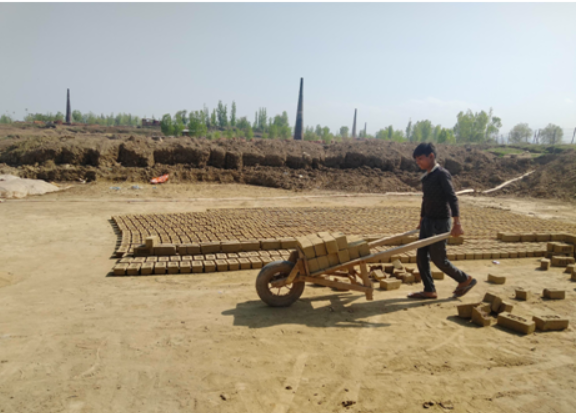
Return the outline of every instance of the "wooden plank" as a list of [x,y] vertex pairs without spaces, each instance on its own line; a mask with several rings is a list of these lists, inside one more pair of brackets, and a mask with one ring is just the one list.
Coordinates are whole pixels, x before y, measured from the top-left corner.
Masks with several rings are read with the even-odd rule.
[[419,229],[414,229],[416,230],[411,230],[402,234],[395,235],[390,237],[386,237],[376,240],[372,242],[368,243],[369,247],[372,248],[380,246],[389,244],[402,239],[405,236],[407,236],[415,234],[419,232]]
[[286,284],[288,284],[292,283],[298,274],[299,272],[303,274],[305,274],[305,270],[303,268],[303,260],[299,259],[296,264],[293,268],[286,280]]
[[366,299],[370,301],[374,300],[373,299],[373,292],[372,283],[369,278],[366,263],[361,263],[360,266],[361,276],[363,283],[365,286],[369,287],[369,289],[366,293]]

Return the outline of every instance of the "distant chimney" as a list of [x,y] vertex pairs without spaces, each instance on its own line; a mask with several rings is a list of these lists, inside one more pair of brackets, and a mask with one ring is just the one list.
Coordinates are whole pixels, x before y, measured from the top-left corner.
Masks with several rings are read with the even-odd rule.
[[66,117],[65,119],[66,123],[71,123],[71,112],[70,95],[70,91],[71,90],[67,89],[67,100],[66,113]]
[[355,109],[353,125],[352,132],[352,138],[356,138],[356,125],[357,109]]
[[295,127],[294,132],[294,140],[303,140],[303,78],[301,78],[299,95],[297,111]]
[[366,134],[367,128],[367,123],[365,123],[364,136],[365,139],[367,136],[367,132]]

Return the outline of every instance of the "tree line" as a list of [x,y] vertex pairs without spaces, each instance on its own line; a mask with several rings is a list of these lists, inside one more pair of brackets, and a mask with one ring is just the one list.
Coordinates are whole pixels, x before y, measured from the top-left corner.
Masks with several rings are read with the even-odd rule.
[[[81,123],[90,125],[111,126],[139,126],[141,123],[141,119],[137,116],[127,113],[119,113],[115,115],[112,113],[109,115],[97,115],[92,112],[83,113],[75,109],[71,114],[71,122],[76,123]],[[64,121],[65,117],[62,112],[58,112],[55,114],[49,112],[44,114],[40,113],[27,113],[24,118],[24,122],[32,122],[36,121],[49,122]],[[5,114],[0,116],[0,124],[8,124],[14,122],[13,118]]]

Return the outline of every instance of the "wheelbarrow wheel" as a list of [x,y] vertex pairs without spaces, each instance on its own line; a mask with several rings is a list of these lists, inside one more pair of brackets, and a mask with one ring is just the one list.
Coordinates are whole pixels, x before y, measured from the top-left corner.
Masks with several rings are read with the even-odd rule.
[[270,283],[288,277],[295,264],[294,262],[286,261],[275,261],[264,266],[259,273],[256,280],[256,289],[259,296],[265,303],[272,307],[288,307],[298,300],[302,294],[305,286],[305,282],[297,282],[286,285],[279,288],[273,287]]

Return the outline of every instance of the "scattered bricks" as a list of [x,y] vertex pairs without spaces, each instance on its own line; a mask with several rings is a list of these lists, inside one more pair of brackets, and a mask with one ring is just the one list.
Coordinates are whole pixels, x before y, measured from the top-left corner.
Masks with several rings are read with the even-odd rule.
[[564,272],[570,274],[572,274],[574,272],[575,264],[568,264]]
[[180,273],[184,274],[188,274],[191,273],[192,269],[191,261],[181,261],[179,267]]
[[337,266],[339,263],[340,265],[339,254],[337,253],[332,253],[327,256],[328,258],[329,265],[330,267]]
[[545,258],[544,258],[540,260],[540,269],[543,270],[548,270],[550,266],[550,260]]
[[113,268],[113,273],[115,276],[119,276],[126,275],[126,272],[130,264],[128,263],[122,263],[115,265]]
[[192,261],[192,272],[195,273],[199,273],[203,272],[204,264],[203,266],[203,261]]
[[179,262],[168,262],[167,267],[167,272],[170,274],[175,274],[179,272]]
[[459,245],[463,244],[464,240],[465,239],[461,236],[456,237],[450,236],[447,241],[448,245]]
[[466,304],[457,305],[458,317],[462,318],[469,319],[472,317],[472,310],[473,308],[478,306],[483,303],[470,303]]
[[274,250],[279,249],[281,248],[281,244],[280,240],[274,239],[266,239],[261,241],[261,248],[265,250]]
[[494,294],[487,292],[484,297],[482,301],[488,303],[492,303],[497,296]]
[[281,248],[284,249],[292,249],[297,247],[297,242],[295,238],[284,238],[280,239]]
[[179,262],[181,261],[181,257],[179,256],[170,256],[172,257],[168,257],[170,258],[170,262]]
[[314,258],[307,261],[310,273],[313,273],[319,270],[320,269],[319,265],[318,260],[317,258]]
[[550,234],[536,234],[536,241],[539,242],[545,242],[550,241],[551,238]]
[[394,269],[402,269],[404,268],[399,258],[395,259],[392,262]]
[[401,263],[410,263],[410,261],[411,261],[409,256],[405,255],[401,255],[400,258]]
[[216,255],[216,259],[219,260],[225,260],[227,258],[227,254],[223,253],[216,253],[218,254],[214,254]]
[[574,270],[573,271],[571,275],[571,281],[576,281],[576,269]]
[[329,261],[327,256],[322,256],[317,258],[319,269],[325,269],[329,267]]
[[547,288],[543,290],[543,296],[544,298],[553,299],[565,299],[565,291],[560,289],[552,288]]
[[551,266],[554,267],[562,267],[568,265],[564,256],[553,256],[551,260]]
[[159,244],[159,240],[158,236],[150,236],[145,238],[145,247],[149,250],[151,250]]
[[492,312],[497,313],[503,301],[500,297],[496,296],[495,296],[493,300],[490,304],[490,308]]
[[438,280],[443,280],[444,278],[444,273],[441,271],[431,271],[432,277],[433,279]]
[[394,268],[394,269],[391,275],[395,277],[397,277],[401,274],[404,274],[405,272],[404,268],[399,268],[401,269]]
[[413,274],[409,273],[405,272],[407,273],[404,273],[404,277],[402,278],[402,282],[405,283],[413,283],[415,278]]
[[415,283],[419,283],[422,282],[421,276],[419,271],[417,270],[416,270],[412,272],[412,273],[414,277],[414,281]]
[[261,259],[256,257],[251,257],[249,258],[251,265],[251,267],[255,269],[260,268],[262,268],[263,265]]
[[154,274],[166,274],[167,268],[167,262],[156,262],[154,266]]
[[501,239],[504,242],[519,242],[520,240],[520,236],[517,234],[507,233],[503,233]]
[[535,322],[527,319],[527,318],[511,314],[512,313],[502,313],[498,315],[497,324],[501,326],[523,334],[532,334],[535,330]]
[[402,281],[401,280],[391,279],[384,279],[379,282],[380,286],[380,289],[387,290],[391,290],[398,289],[402,283]]
[[226,260],[219,259],[215,261],[216,265],[216,270],[220,272],[224,271],[228,271],[228,263]]
[[142,264],[140,271],[141,275],[149,275],[153,273],[155,263],[153,262],[146,262]]
[[206,255],[205,256],[205,260],[214,261],[217,259],[216,255],[214,254],[208,254]]
[[260,241],[252,240],[248,241],[240,241],[241,251],[246,252],[255,251],[260,249]]
[[333,232],[335,233],[331,233],[332,237],[336,240],[338,247],[339,250],[343,250],[347,249],[348,245],[348,243],[345,235],[341,232]]
[[182,256],[181,259],[181,261],[192,261],[192,256],[188,255],[184,256]]
[[241,258],[243,257],[237,259],[240,265],[240,269],[250,269],[251,267],[251,263],[249,259],[247,258]]
[[171,244],[159,244],[153,248],[153,255],[160,256],[171,256],[176,254],[176,249],[175,245]]
[[471,311],[471,318],[472,322],[481,327],[487,327],[491,325],[492,320],[488,313],[482,310],[483,309],[479,306],[477,307],[473,307]]
[[569,320],[556,315],[547,315],[543,316],[533,316],[532,320],[535,322],[536,328],[540,331],[558,331],[563,330],[567,328],[569,324]]
[[516,289],[515,292],[515,298],[518,300],[526,301],[530,299],[531,297],[531,292],[521,289]]
[[130,276],[139,275],[141,266],[143,264],[139,263],[131,263],[127,269],[126,274]]
[[506,281],[506,277],[504,276],[499,276],[491,274],[488,274],[488,282],[495,284],[504,284]]
[[201,253],[204,254],[211,254],[215,253],[220,252],[221,248],[221,246],[220,242],[201,242],[200,245]]
[[221,251],[224,253],[233,253],[240,252],[241,248],[241,246],[240,242],[236,241],[225,241],[221,242]]
[[194,255],[201,254],[201,248],[199,243],[190,243],[192,244],[187,244],[188,246],[187,245],[186,255]]
[[498,314],[504,312],[511,313],[513,309],[514,306],[512,304],[505,301],[502,301],[497,311],[495,312],[498,313]]
[[216,266],[215,261],[211,260],[205,260],[204,262],[203,260],[204,268],[204,272],[208,273],[213,272],[215,272],[216,268]]
[[227,259],[229,271],[236,271],[240,269],[240,264],[237,259],[232,258],[228,258],[230,259]]
[[387,274],[392,274],[395,268],[394,265],[388,265],[384,266],[384,272],[389,273]]
[[298,243],[300,248],[304,254],[307,260],[308,260],[312,259],[316,257],[314,246],[310,240],[308,238],[304,237],[299,237],[296,239]]

